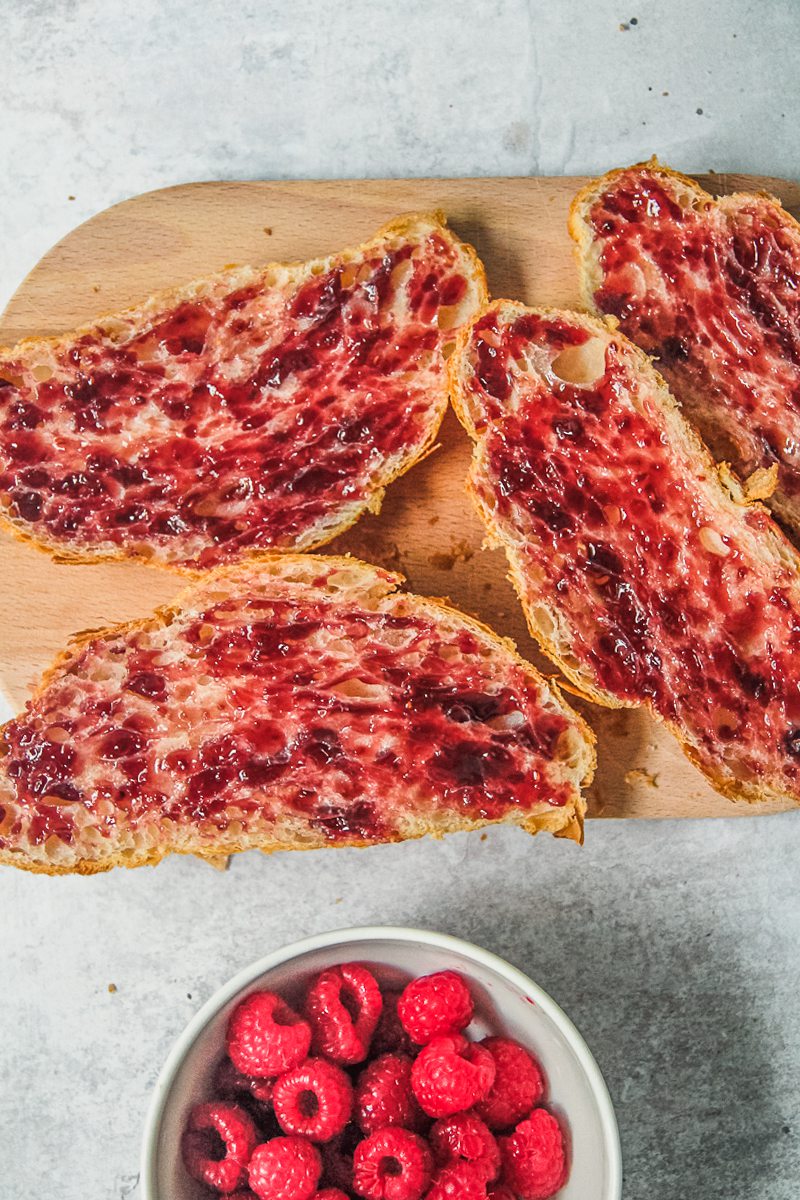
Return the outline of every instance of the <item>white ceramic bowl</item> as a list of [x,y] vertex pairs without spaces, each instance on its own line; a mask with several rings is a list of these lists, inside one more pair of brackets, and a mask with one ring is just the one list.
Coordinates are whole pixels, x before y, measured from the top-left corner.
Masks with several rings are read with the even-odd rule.
[[191,1021],[174,1046],[158,1078],[145,1125],[142,1154],[142,1200],[192,1200],[209,1194],[189,1180],[181,1163],[180,1140],[187,1115],[194,1104],[208,1098],[211,1077],[222,1052],[227,1018],[238,1001],[251,991],[268,986],[295,1003],[308,979],[325,967],[350,960],[372,964],[381,983],[399,983],[446,967],[459,971],[468,980],[475,1000],[476,1018],[469,1032],[480,1037],[491,1031],[515,1038],[534,1052],[544,1068],[548,1086],[547,1101],[568,1132],[571,1167],[568,1183],[558,1194],[558,1200],[621,1200],[621,1157],[618,1131],[610,1096],[595,1060],[574,1025],[545,992],[514,967],[487,951],[447,935],[409,928],[371,927],[330,932],[286,946],[244,969],[214,994]]

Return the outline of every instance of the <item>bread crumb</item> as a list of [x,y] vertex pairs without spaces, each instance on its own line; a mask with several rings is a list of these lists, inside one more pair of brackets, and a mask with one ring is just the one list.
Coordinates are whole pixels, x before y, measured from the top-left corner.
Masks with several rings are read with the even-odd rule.
[[620,23],[618,28],[620,32],[628,31],[629,29],[629,24],[627,23]]
[[77,198],[73,195],[68,195],[67,199],[69,200],[67,201],[73,201]]
[[263,230],[266,236],[272,236],[273,231],[271,227],[264,227]]
[[92,288],[93,292],[98,293],[99,293],[101,289],[99,284],[94,284]]
[[448,571],[453,569],[457,561],[467,563],[474,555],[475,551],[466,541],[452,544],[449,552],[437,552],[429,557],[429,564],[435,568]]
[[480,836],[480,840],[481,842],[485,842],[488,838],[488,834],[484,831]]
[[746,499],[750,501],[767,499],[774,493],[778,480],[778,463],[773,463],[769,468],[761,467],[756,469],[744,482],[743,489]]
[[109,983],[107,989],[110,994],[113,994],[117,992],[117,985],[113,983]]
[[626,772],[624,779],[629,786],[640,784],[656,789],[660,786],[658,782],[659,777],[657,773],[650,773],[640,768],[635,768]]

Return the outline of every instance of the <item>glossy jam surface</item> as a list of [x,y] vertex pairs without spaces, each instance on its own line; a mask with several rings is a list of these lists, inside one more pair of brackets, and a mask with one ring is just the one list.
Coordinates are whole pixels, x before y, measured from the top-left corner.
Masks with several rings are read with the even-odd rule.
[[41,540],[76,551],[132,552],[176,562],[218,563],[252,547],[304,547],[325,540],[324,533],[422,451],[443,408],[442,349],[457,323],[472,314],[476,294],[464,248],[444,230],[427,223],[413,235],[389,237],[355,260],[341,259],[323,273],[236,270],[193,299],[107,333],[97,329],[48,354],[36,346],[20,358],[0,357],[0,496],[12,515]]
[[[761,557],[760,532],[772,524],[762,510],[732,508],[722,502],[718,489],[704,484],[666,430],[663,415],[649,398],[647,382],[631,379],[612,342],[606,348],[604,373],[586,386],[562,382],[552,368],[564,346],[586,342],[587,332],[531,315],[504,322],[492,311],[477,326],[468,352],[473,366],[472,403],[484,418],[472,477],[479,497],[514,545],[513,558],[524,580],[528,606],[548,605],[565,619],[574,660],[598,687],[625,701],[645,703],[684,731],[703,762],[711,766],[721,752],[733,777],[744,782],[766,778],[788,795],[800,795],[800,587],[795,569]],[[544,367],[539,375],[522,369],[526,355]],[[481,364],[490,359],[495,373],[488,378]]]
[[374,842],[402,837],[410,820],[439,820],[442,815],[494,819],[513,809],[525,814],[537,806],[560,806],[575,798],[562,765],[551,760],[564,751],[562,736],[575,722],[511,656],[498,659],[470,626],[459,623],[449,633],[398,594],[365,608],[316,588],[259,580],[255,574],[230,594],[209,596],[166,628],[150,628],[95,640],[6,731],[0,795],[0,850],[29,842],[34,851],[53,837],[77,854],[102,856],[104,840],[119,846],[158,846],[169,825],[201,847],[204,838],[284,836],[292,821],[297,840]]
[[617,175],[590,212],[603,283],[594,296],[600,310],[617,316],[625,333],[659,360],[658,366],[719,460],[727,457],[744,477],[757,468],[779,463],[779,489],[789,509],[787,522],[800,532],[800,229],[772,204],[754,196],[739,198],[735,204],[688,205],[673,182],[640,168]]

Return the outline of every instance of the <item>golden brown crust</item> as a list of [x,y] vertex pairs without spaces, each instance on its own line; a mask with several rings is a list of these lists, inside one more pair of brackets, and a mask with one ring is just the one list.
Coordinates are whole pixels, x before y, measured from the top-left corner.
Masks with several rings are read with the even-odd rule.
[[[596,766],[595,735],[583,718],[567,705],[556,682],[546,679],[519,654],[512,640],[502,637],[484,623],[453,608],[444,599],[419,597],[405,592],[413,608],[433,615],[440,623],[455,619],[460,626],[469,628],[528,675],[539,690],[549,691],[572,723],[576,738],[580,739],[584,753],[581,778],[574,781],[575,803],[564,809],[557,807],[531,815],[495,820],[444,815],[437,826],[420,824],[418,832],[381,839],[388,841],[410,840],[425,836],[440,837],[446,833],[478,828],[497,823],[516,823],[532,834],[545,830],[582,843],[586,803],[580,791],[590,783]],[[87,630],[77,633],[45,671],[31,696],[34,702],[54,679],[66,672],[80,656],[83,647],[99,637],[114,637],[168,623],[195,599],[199,591],[246,571],[255,561],[283,579],[290,571],[292,579],[311,579],[342,569],[361,571],[373,586],[381,586],[381,598],[397,591],[405,581],[403,575],[377,567],[350,556],[316,555],[255,551],[242,560],[206,571],[186,571],[192,581],[168,604],[158,607],[149,616],[101,629]],[[255,848],[265,853],[288,850],[370,846],[375,843],[358,838],[343,838],[332,843],[319,834],[317,839],[294,844],[276,839],[250,846],[219,840],[206,850],[167,847],[131,857],[121,854],[97,861],[87,858],[67,867],[30,860],[22,852],[0,851],[0,862],[44,874],[97,874],[117,866],[134,867],[156,864],[171,853],[189,854],[201,858],[217,858]],[[0,748],[3,744],[5,725],[0,728]]]
[[[408,235],[419,224],[435,224],[448,240],[459,247],[471,266],[471,282],[477,293],[476,301],[481,308],[489,298],[484,267],[474,248],[449,230],[444,212],[437,209],[430,212],[413,212],[396,217],[382,226],[366,241],[321,258],[268,263],[259,268],[235,266],[176,287],[156,292],[137,305],[105,315],[65,333],[42,338],[26,338],[10,347],[0,347],[0,370],[4,360],[12,360],[36,347],[48,346],[55,350],[71,343],[77,337],[103,332],[109,323],[140,319],[148,312],[158,313],[190,296],[202,296],[222,282],[242,276],[242,282],[270,271],[298,271],[320,266],[323,270],[366,254],[387,237]],[[26,523],[16,520],[6,507],[0,506],[0,530],[7,531],[18,540],[47,554],[59,564],[80,565],[132,560],[180,571],[188,569],[161,559],[145,547],[135,546],[122,550],[77,549],[36,535]],[[431,453],[448,404],[446,386],[429,422],[424,444],[383,479],[358,503],[347,509],[336,526],[319,530],[295,548],[301,551],[318,549],[347,531],[368,511],[380,506],[385,489]]]
[[[451,402],[459,420],[473,441],[473,471],[480,462],[480,438],[471,416],[467,394],[468,365],[466,352],[474,326],[491,311],[566,320],[615,345],[621,355],[625,355],[635,371],[652,384],[673,441],[687,449],[706,488],[717,492],[717,500],[725,506],[760,511],[769,521],[762,535],[764,551],[800,576],[800,553],[771,519],[766,506],[749,497],[727,463],[717,464],[695,430],[684,419],[680,407],[648,355],[618,331],[616,320],[543,307],[528,307],[517,302],[501,299],[492,301],[458,335],[455,350],[447,365]],[[764,784],[746,784],[718,771],[710,770],[679,725],[664,719],[651,705],[625,701],[599,687],[587,671],[571,658],[569,643],[555,641],[527,603],[524,575],[511,539],[506,536],[470,481],[467,488],[491,542],[505,550],[509,566],[509,578],[521,603],[529,631],[544,653],[557,665],[570,682],[561,686],[579,697],[609,708],[644,707],[674,735],[687,757],[703,772],[717,791],[729,798],[754,803],[786,799],[786,794]]]

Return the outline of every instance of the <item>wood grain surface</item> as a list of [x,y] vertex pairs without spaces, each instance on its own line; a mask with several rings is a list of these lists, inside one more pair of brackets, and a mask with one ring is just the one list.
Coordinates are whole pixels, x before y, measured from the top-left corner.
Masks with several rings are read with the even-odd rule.
[[[466,180],[195,183],[142,195],[106,210],[72,232],[43,258],[12,298],[0,323],[0,342],[8,344],[27,336],[55,333],[231,263],[259,263],[321,255],[363,240],[385,221],[404,211],[441,208],[458,234],[475,245],[486,266],[492,295],[563,306],[578,303],[577,280],[565,220],[572,195],[586,181],[576,177]],[[368,517],[326,549],[333,553],[349,552],[401,571],[415,592],[444,596],[515,640],[522,652],[550,675],[555,669],[540,656],[527,633],[520,607],[507,581],[504,554],[481,549],[483,531],[463,491],[471,445],[450,413],[442,426],[439,450],[388,490],[381,515]],[[12,713],[23,705],[38,676],[72,633],[145,614],[180,590],[181,579],[167,570],[121,563],[102,566],[55,565],[46,555],[0,534],[0,697]],[[767,805],[754,808],[719,798],[686,760],[671,737],[640,711],[610,711],[579,703],[599,738],[599,767],[590,795],[590,815],[613,817],[706,817],[772,811]],[[711,192],[764,189],[776,194],[795,215],[800,214],[800,184],[758,177],[718,175],[699,179]]]

